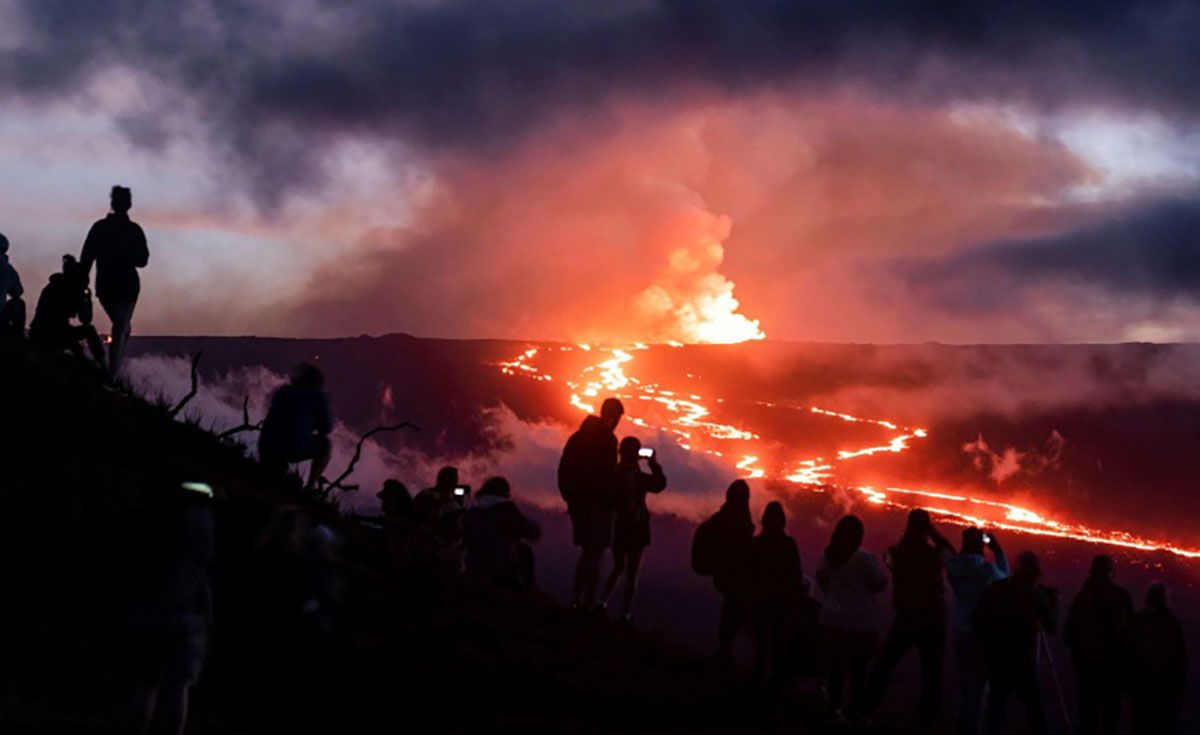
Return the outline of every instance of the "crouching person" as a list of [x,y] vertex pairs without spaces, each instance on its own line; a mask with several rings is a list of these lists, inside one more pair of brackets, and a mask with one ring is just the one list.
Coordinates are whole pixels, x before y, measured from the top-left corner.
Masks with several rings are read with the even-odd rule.
[[183,733],[186,725],[190,689],[198,680],[207,651],[208,632],[212,617],[210,570],[214,553],[214,526],[211,489],[203,483],[185,483],[171,492],[156,519],[155,549],[144,549],[147,558],[155,560],[145,569],[138,596],[132,607],[136,670],[128,731],[134,733]]
[[537,523],[525,516],[511,499],[511,487],[504,477],[493,477],[486,481],[475,497],[473,505],[466,511],[463,521],[463,538],[466,555],[466,571],[471,576],[488,580],[502,586],[517,589],[532,588],[535,582],[534,551],[525,541],[536,541],[540,536],[540,529]]

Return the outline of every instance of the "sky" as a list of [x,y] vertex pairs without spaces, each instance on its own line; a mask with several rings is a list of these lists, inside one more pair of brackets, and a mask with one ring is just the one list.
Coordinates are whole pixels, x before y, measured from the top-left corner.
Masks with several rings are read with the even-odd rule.
[[407,332],[423,336],[622,341],[735,341],[754,337],[842,342],[1092,342],[1200,340],[1200,109],[1194,70],[1200,68],[1200,5],[1173,0],[1013,3],[967,0],[916,2],[618,0],[614,2],[439,0],[177,0],[0,0],[0,226],[31,297],[66,252],[77,252],[91,222],[105,215],[110,185],[129,185],[152,251],[134,333],[329,336]]

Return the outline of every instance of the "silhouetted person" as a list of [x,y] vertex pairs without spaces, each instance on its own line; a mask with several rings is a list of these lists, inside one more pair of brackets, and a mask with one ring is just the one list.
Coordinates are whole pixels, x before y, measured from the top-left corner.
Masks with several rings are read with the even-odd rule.
[[616,476],[616,489],[618,502],[613,545],[613,566],[602,595],[602,604],[606,606],[622,575],[625,580],[623,603],[620,615],[625,622],[631,621],[632,607],[645,548],[650,545],[650,516],[646,501],[647,494],[663,492],[667,485],[667,479],[661,467],[654,456],[647,458],[648,473],[641,470],[640,461],[641,441],[631,436],[623,439],[619,446],[619,463]]
[[832,718],[838,724],[845,718],[843,711],[844,691],[849,683],[848,713],[850,721],[861,723],[866,717],[868,664],[878,651],[881,622],[878,596],[887,587],[887,576],[874,555],[861,548],[865,530],[862,522],[857,516],[847,515],[839,521],[816,569],[816,579],[824,597],[819,619],[822,631],[824,677],[827,684]]
[[567,507],[572,526],[573,543],[581,549],[575,573],[572,607],[591,610],[595,605],[600,578],[600,565],[604,551],[612,544],[617,507],[616,482],[618,442],[614,432],[624,412],[622,403],[613,397],[603,402],[599,416],[586,416],[579,429],[567,440],[558,469],[558,487]]
[[466,555],[465,563],[468,574],[514,589],[532,588],[535,582],[535,568],[533,550],[525,541],[536,541],[540,536],[540,529],[537,523],[525,516],[511,499],[511,486],[504,477],[492,477],[484,483],[463,516],[463,541]]
[[111,211],[105,218],[96,222],[90,230],[83,246],[80,262],[85,275],[89,275],[94,262],[96,266],[96,295],[112,324],[108,360],[110,377],[117,377],[126,343],[130,335],[133,312],[140,292],[140,281],[137,270],[147,265],[149,254],[144,233],[139,225],[130,220],[128,212],[132,205],[131,190],[125,187],[115,185],[110,192]]
[[[946,559],[947,579],[954,593],[953,634],[953,651],[956,662],[958,695],[957,728],[960,735],[978,735],[984,692],[987,679],[987,667],[982,642],[973,630],[973,617],[985,590],[992,583],[1007,576],[1009,571],[1008,559],[993,533],[985,544],[983,531],[974,526],[962,531],[962,545],[959,553]],[[991,549],[995,561],[985,558],[985,547]]]
[[1024,703],[1030,720],[1029,733],[1043,735],[1049,729],[1037,674],[1037,654],[1040,636],[1056,631],[1058,617],[1056,592],[1039,584],[1042,573],[1040,561],[1033,552],[1022,552],[1010,577],[996,581],[986,588],[974,615],[973,626],[984,646],[988,665],[988,690],[983,726],[984,735],[998,735],[1003,732],[1004,716],[1009,700],[1014,693]]
[[415,543],[420,562],[427,569],[454,573],[463,571],[463,515],[467,499],[467,487],[459,484],[458,468],[447,466],[439,470],[434,485],[419,492],[413,500],[418,521]]
[[398,568],[405,568],[409,559],[409,547],[412,528],[416,520],[416,511],[414,503],[405,485],[396,479],[389,479],[384,481],[382,489],[377,494],[381,504],[382,528],[389,557]]
[[1115,564],[1108,555],[1097,555],[1092,562],[1089,577],[1071,604],[1063,631],[1063,637],[1071,652],[1071,661],[1078,678],[1079,721],[1078,732],[1084,735],[1102,732],[1106,735],[1114,735],[1119,727],[1122,686],[1122,657],[1126,650],[1129,626],[1134,614],[1134,606],[1129,592],[1115,583]]
[[1187,651],[1182,625],[1169,606],[1168,589],[1161,583],[1154,583],[1146,594],[1146,608],[1135,615],[1130,627],[1128,669],[1136,735],[1172,735],[1177,732],[1178,718],[1186,679]]
[[289,383],[279,388],[274,394],[259,437],[258,447],[260,460],[266,465],[282,473],[290,464],[312,460],[306,488],[311,490],[317,487],[330,458],[330,441],[328,436],[332,429],[332,419],[328,396],[324,390],[324,375],[316,366],[302,362],[294,369]]
[[214,553],[214,520],[211,505],[211,491],[206,485],[189,483],[173,491],[165,512],[153,520],[161,542],[140,551],[151,560],[152,569],[133,606],[132,615],[135,635],[136,675],[131,714],[131,732],[183,733],[187,719],[189,690],[198,680],[207,651],[208,632],[212,618],[210,571]]
[[880,657],[871,675],[868,698],[870,709],[874,710],[882,700],[895,667],[910,648],[916,647],[920,656],[922,685],[918,709],[918,725],[925,728],[934,721],[938,707],[947,628],[943,573],[945,556],[953,553],[953,547],[934,527],[928,512],[916,508],[909,513],[905,532],[900,541],[888,551],[885,558],[893,576],[893,599],[895,617],[885,639]]
[[22,298],[24,291],[18,272],[11,264],[8,257],[9,241],[4,235],[0,233],[0,339],[23,339],[26,320],[26,306]]
[[801,560],[796,543],[786,532],[786,515],[780,502],[772,501],[766,506],[761,521],[761,531],[750,543],[747,572],[751,583],[750,614],[754,630],[754,680],[760,686],[769,681],[778,682],[783,672],[785,655],[793,620],[799,609],[799,603],[805,594]]
[[727,490],[724,504],[716,513],[698,526],[693,542],[691,557],[693,571],[703,576],[711,576],[715,587],[722,598],[718,630],[717,660],[724,665],[733,665],[732,645],[736,636],[748,623],[749,589],[745,572],[754,531],[749,505],[750,490],[745,480],[738,479],[732,482]]
[[86,275],[72,255],[64,255],[61,273],[51,274],[49,281],[40,294],[33,319],[30,326],[30,341],[38,347],[54,352],[68,351],[77,356],[83,356],[81,341],[86,341],[96,363],[103,369],[105,364],[104,349],[92,324],[92,301]]

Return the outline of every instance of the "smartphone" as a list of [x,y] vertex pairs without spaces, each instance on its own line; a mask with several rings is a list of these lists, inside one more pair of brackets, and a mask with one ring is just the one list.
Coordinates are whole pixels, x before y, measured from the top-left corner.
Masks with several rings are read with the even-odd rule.
[[982,540],[985,546],[991,543],[991,538],[989,534],[985,533],[982,536]]
[[460,498],[464,497],[469,493],[470,489],[470,485],[459,485],[455,487],[453,492],[455,496]]
[[645,459],[649,459],[655,457],[655,449],[647,447],[644,447],[639,450],[639,457]]

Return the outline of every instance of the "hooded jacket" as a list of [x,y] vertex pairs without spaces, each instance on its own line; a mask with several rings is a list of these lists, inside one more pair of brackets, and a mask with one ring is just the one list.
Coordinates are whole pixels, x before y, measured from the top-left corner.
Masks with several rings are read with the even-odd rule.
[[568,507],[575,505],[600,505],[614,511],[618,503],[616,496],[616,482],[618,441],[612,429],[598,416],[590,415],[583,420],[580,427],[568,440],[564,448],[558,469],[558,486],[561,494]]
[[980,554],[960,554],[949,557],[945,562],[947,579],[954,593],[954,609],[953,616],[954,630],[960,632],[968,632],[972,630],[972,617],[982,598],[985,589],[992,583],[1008,576],[1009,568],[1007,557],[1003,551],[996,550],[994,563]]
[[96,295],[102,304],[108,304],[137,301],[140,291],[140,280],[136,269],[147,266],[149,254],[143,230],[126,215],[113,212],[93,225],[86,238],[80,259],[84,273],[89,273],[94,262],[96,266]]
[[887,577],[875,556],[865,549],[859,548],[840,566],[832,567],[827,555],[823,553],[817,569],[817,578],[824,595],[819,620],[821,624],[841,630],[860,632],[876,631],[880,625],[879,594],[887,587]]
[[520,569],[518,546],[524,540],[535,540],[541,535],[538,524],[523,514],[512,500],[498,495],[482,494],[477,496],[473,504],[465,513],[463,520],[463,540],[466,553],[466,568],[468,572],[477,573],[490,577],[503,577],[517,573]]

